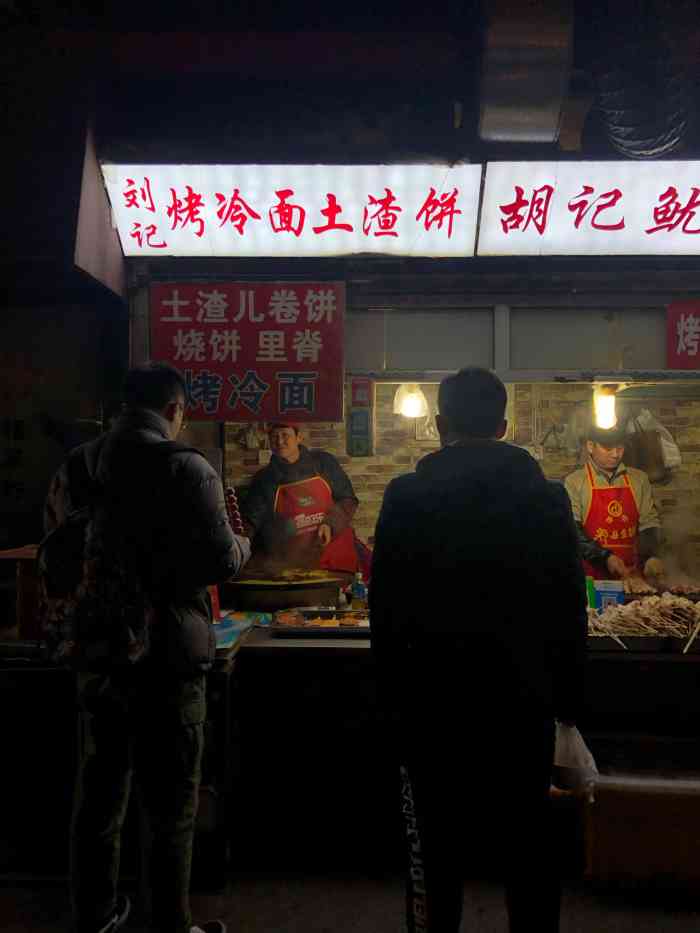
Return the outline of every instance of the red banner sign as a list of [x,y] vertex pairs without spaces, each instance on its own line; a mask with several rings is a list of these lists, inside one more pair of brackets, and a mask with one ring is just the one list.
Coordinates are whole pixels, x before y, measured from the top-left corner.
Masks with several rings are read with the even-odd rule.
[[370,408],[372,404],[372,396],[373,384],[371,379],[360,377],[356,377],[351,380],[351,407],[356,408]]
[[343,346],[345,291],[343,283],[313,282],[219,282],[208,284],[172,283],[150,287],[151,359],[169,362],[183,374],[188,388],[187,418],[197,420],[238,421],[270,421],[281,418],[297,421],[341,421],[343,417]]
[[667,369],[684,369],[691,370],[700,369],[700,300],[690,300],[671,303],[667,309]]

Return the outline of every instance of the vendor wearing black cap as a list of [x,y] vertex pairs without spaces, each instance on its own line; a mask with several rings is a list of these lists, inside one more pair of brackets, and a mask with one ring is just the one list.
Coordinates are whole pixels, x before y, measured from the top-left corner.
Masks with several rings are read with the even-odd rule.
[[664,575],[664,567],[658,556],[661,544],[660,524],[647,474],[640,470],[625,466],[623,462],[625,436],[623,428],[619,425],[611,429],[603,429],[592,426],[586,440],[588,459],[584,466],[570,474],[565,481],[579,535],[579,546],[586,573],[596,579],[622,578],[635,574],[660,578]]
[[241,506],[241,513],[246,531],[252,540],[254,553],[282,561],[289,566],[314,567],[353,573],[358,569],[358,559],[351,522],[358,505],[351,481],[334,456],[322,450],[306,448],[301,442],[302,436],[299,424],[292,422],[277,422],[269,426],[270,445],[273,453],[270,463],[255,475]]

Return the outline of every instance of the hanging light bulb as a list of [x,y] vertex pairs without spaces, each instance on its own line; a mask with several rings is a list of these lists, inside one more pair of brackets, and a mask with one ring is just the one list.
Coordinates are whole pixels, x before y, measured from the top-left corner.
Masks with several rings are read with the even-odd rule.
[[429,409],[426,397],[419,385],[415,384],[401,384],[397,390],[394,397],[393,410],[395,414],[400,414],[405,417],[412,418],[426,417],[429,413]]
[[598,428],[605,429],[611,429],[617,424],[616,403],[616,392],[618,387],[615,385],[602,385],[594,387],[594,413],[595,423]]

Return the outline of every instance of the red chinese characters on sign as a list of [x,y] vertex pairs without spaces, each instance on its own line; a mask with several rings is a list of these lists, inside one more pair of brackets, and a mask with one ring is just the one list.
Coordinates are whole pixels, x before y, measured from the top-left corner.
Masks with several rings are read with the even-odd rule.
[[342,208],[337,202],[336,196],[331,193],[326,194],[327,202],[327,207],[321,210],[321,214],[327,218],[327,223],[324,225],[314,226],[312,231],[316,234],[324,233],[330,230],[343,230],[349,232],[353,231],[352,225],[345,223],[337,223],[336,218],[342,212]]
[[126,182],[126,186],[124,190],[125,208],[142,208],[154,213],[156,209],[152,195],[150,179],[148,177],[144,177],[142,186],[138,187],[134,179],[128,178]]
[[543,236],[547,223],[550,204],[554,190],[552,185],[546,184],[538,188],[533,189],[531,196],[526,199],[523,187],[515,186],[515,197],[512,203],[498,206],[500,210],[504,215],[501,224],[504,234],[508,234],[511,230],[526,230],[531,222],[538,234]]
[[216,193],[216,198],[220,206],[216,213],[220,221],[219,227],[224,227],[226,223],[231,223],[242,237],[245,226],[249,219],[261,220],[260,215],[253,210],[240,195],[239,190],[236,187],[228,200],[225,195],[219,192]]
[[399,214],[403,209],[399,206],[394,204],[396,197],[389,188],[385,188],[385,197],[376,199],[372,194],[368,195],[368,204],[364,207],[363,224],[363,233],[368,237],[371,231],[375,237],[386,236],[397,237],[398,233],[395,229]]
[[[582,184],[579,191],[568,199],[566,204],[576,230],[587,224],[591,229],[604,232],[614,232],[626,229],[626,221],[622,208],[623,190],[616,186],[598,194],[592,185]],[[700,187],[691,187],[689,196],[681,196],[675,186],[669,184],[658,197],[655,205],[650,204],[649,208],[653,217],[653,224],[643,229],[646,235],[677,232],[683,235],[700,235]],[[514,231],[525,232],[531,225],[541,237],[546,231],[555,197],[564,196],[564,192],[557,193],[554,184],[545,184],[537,188],[533,188],[530,196],[526,196],[525,187],[514,185],[514,197],[512,202],[500,204],[499,209],[503,216],[499,221],[505,236]],[[557,222],[561,225],[561,216],[557,216]]]
[[[151,224],[143,228],[141,222],[134,222],[130,236],[137,241],[139,247],[143,247],[144,241],[148,247],[158,249],[167,247],[167,243],[161,240],[158,234],[156,224]],[[160,239],[160,243],[155,241]]]
[[654,226],[645,229],[645,234],[654,234],[660,231],[671,232],[680,226],[682,234],[700,234],[700,227],[693,226],[693,222],[700,203],[700,188],[692,187],[690,196],[684,206],[679,198],[677,188],[670,186],[659,196],[657,205],[653,211]]
[[272,229],[275,233],[292,232],[297,238],[301,235],[305,222],[306,212],[304,208],[296,204],[288,203],[288,199],[295,193],[292,188],[277,190],[278,203],[269,210],[269,218]]
[[195,192],[190,186],[186,184],[186,193],[182,199],[178,197],[174,188],[170,188],[171,196],[171,202],[166,211],[167,215],[171,218],[173,231],[179,226],[184,227],[189,224],[193,226],[195,235],[201,238],[204,232],[205,223],[201,216],[201,212],[204,206],[203,196]]
[[[235,186],[228,191],[218,191],[206,196],[191,185],[168,188],[168,196],[161,196],[161,203],[154,197],[150,178],[145,175],[142,181],[127,177],[122,192],[124,207],[135,211],[162,212],[161,219],[173,231],[188,231],[198,238],[203,238],[209,223],[222,230],[232,228],[241,238],[249,234],[250,226],[262,223],[275,234],[292,234],[295,238],[313,236],[321,237],[331,232],[352,233],[361,226],[362,234],[367,238],[401,237],[400,218],[404,210],[393,190],[386,186],[382,197],[368,192],[363,203],[356,201],[348,208],[341,202],[335,192],[326,192],[325,206],[304,204],[292,187],[278,188],[266,203],[256,203]],[[427,232],[437,231],[448,240],[452,238],[457,219],[464,212],[458,205],[460,193],[458,188],[442,192],[431,186],[427,190],[413,221]],[[168,244],[147,214],[137,221],[135,216],[130,236],[140,248],[164,249]],[[532,222],[538,227],[546,220],[541,213],[547,209],[541,194],[535,192],[523,230]],[[306,225],[309,210],[317,210],[325,222]],[[512,226],[518,227],[517,217]]]
[[344,285],[340,283],[217,283],[208,286],[185,283],[152,286],[150,294],[152,358],[169,362],[182,372],[188,388],[188,419],[240,421],[269,421],[283,416],[301,421],[337,421],[343,418],[343,357]]
[[667,309],[667,369],[700,369],[700,299],[693,301],[683,301],[670,304]]
[[452,192],[446,192],[438,197],[435,189],[431,187],[429,194],[416,216],[417,221],[423,219],[424,228],[427,232],[433,224],[437,224],[438,229],[442,229],[443,223],[447,219],[447,237],[451,238],[455,215],[463,212],[455,207],[459,191],[455,187]]
[[602,230],[619,230],[625,227],[624,217],[620,218],[617,222],[609,221],[605,223],[598,221],[599,215],[605,211],[613,208],[622,197],[622,193],[619,189],[615,188],[603,193],[592,199],[588,196],[593,194],[595,190],[592,186],[584,184],[581,192],[569,201],[568,210],[577,214],[573,225],[578,229],[593,207],[594,209],[590,221],[591,228]]

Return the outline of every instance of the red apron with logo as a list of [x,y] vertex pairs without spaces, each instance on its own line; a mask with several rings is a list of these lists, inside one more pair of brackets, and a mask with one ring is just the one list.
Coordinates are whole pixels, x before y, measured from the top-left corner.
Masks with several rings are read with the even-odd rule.
[[[590,464],[586,464],[591,500],[583,525],[586,534],[603,548],[610,551],[622,560],[628,568],[639,571],[638,532],[639,510],[627,475],[623,474],[624,486],[618,487],[601,488],[595,486],[593,472]],[[606,570],[595,567],[587,561],[583,561],[585,573],[595,579],[608,579],[610,573]]]
[[[318,475],[297,482],[278,486],[275,498],[274,510],[276,514],[287,518],[295,525],[295,537],[300,545],[307,541],[309,550],[313,549],[318,529],[327,513],[333,507],[333,499],[331,489],[325,479]],[[320,566],[325,569],[354,573],[358,566],[358,559],[355,547],[353,529],[348,527],[331,541],[321,552]]]

